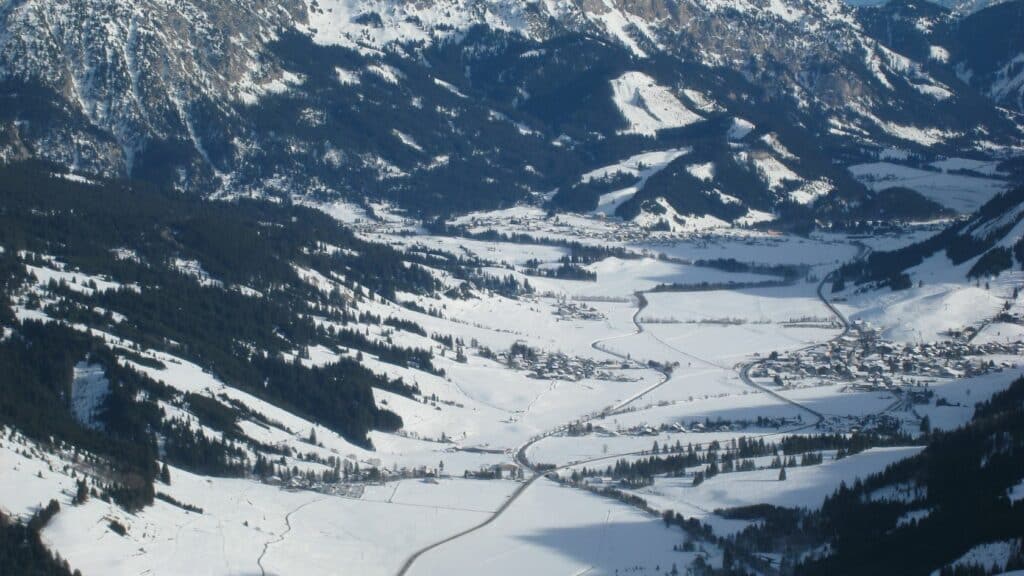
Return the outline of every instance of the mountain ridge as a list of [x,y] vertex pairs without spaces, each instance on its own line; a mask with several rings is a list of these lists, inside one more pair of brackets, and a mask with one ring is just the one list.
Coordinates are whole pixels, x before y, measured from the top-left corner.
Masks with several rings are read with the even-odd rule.
[[[984,156],[1013,154],[1020,145],[1021,124],[983,101],[985,97],[934,61],[917,62],[886,47],[863,27],[858,12],[837,1],[554,2],[456,0],[409,3],[345,0],[276,3],[248,0],[240,4],[105,0],[57,6],[50,0],[28,0],[0,11],[0,88],[13,105],[1,117],[0,157],[10,160],[40,158],[86,175],[129,176],[209,196],[369,197],[390,200],[422,213],[455,213],[508,206],[572,187],[585,172],[641,152],[691,144],[696,133],[720,165],[715,177],[700,184],[684,179],[669,183],[683,194],[639,196],[624,215],[635,214],[637,202],[651,209],[661,197],[681,216],[732,215],[727,225],[753,211],[784,217],[795,210],[803,220],[849,218],[849,206],[861,205],[866,190],[843,169],[849,163],[873,159],[890,147],[904,147],[932,157],[969,147]],[[720,117],[753,125],[750,138],[731,138],[713,122]],[[744,186],[718,180],[717,176],[739,170],[751,173]],[[648,85],[615,92],[623,78]],[[651,121],[651,105],[675,118]],[[732,209],[725,197],[738,199],[743,210]]]

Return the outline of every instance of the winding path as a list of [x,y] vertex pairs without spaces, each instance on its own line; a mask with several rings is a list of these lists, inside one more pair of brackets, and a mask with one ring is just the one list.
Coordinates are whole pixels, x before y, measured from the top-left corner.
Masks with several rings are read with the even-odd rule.
[[323,500],[323,498],[317,498],[302,504],[288,512],[285,516],[286,529],[275,539],[269,541],[264,544],[263,549],[257,560],[257,563],[262,576],[267,576],[266,570],[263,564],[263,561],[271,545],[279,543],[283,541],[292,529],[291,518],[293,514],[310,505]]
[[[752,368],[767,361],[767,358],[761,358],[743,365],[739,372],[741,380],[747,385],[810,414],[816,419],[814,423],[803,428],[817,425],[824,421],[825,415],[805,405],[800,403],[754,381],[750,378],[749,373]],[[827,342],[834,342],[848,335],[853,328],[845,316],[824,294],[824,288],[837,271],[832,271],[823,278],[819,283],[816,290],[817,297],[822,303],[839,321],[843,328],[842,332]],[[855,261],[865,260],[870,254],[873,249],[858,242],[859,253],[855,256]],[[797,352],[823,345],[821,343],[817,343],[798,349]]]
[[[417,559],[426,553],[448,543],[486,527],[500,517],[527,489],[544,476],[529,461],[527,455],[529,448],[541,440],[555,435],[565,430],[568,426],[562,425],[530,439],[515,451],[514,459],[521,467],[532,472],[531,478],[519,486],[497,510],[488,518],[480,523],[420,549],[407,558],[398,571],[396,576],[405,576]],[[581,423],[604,417],[621,409],[657,388],[669,380],[670,372],[663,368],[655,368],[661,375],[660,382],[613,406],[577,420]],[[638,321],[639,315],[648,303],[642,292],[637,293],[638,306],[632,317],[634,332],[630,334],[618,335],[593,341],[591,345],[594,349],[624,360],[631,360],[626,356],[601,347],[600,343],[608,340],[637,335],[644,331],[643,326]],[[603,456],[590,460],[562,465],[551,471],[555,471],[594,461],[642,453],[635,452]]]
[[[633,333],[613,336],[595,340],[590,344],[593,349],[620,359],[631,362],[632,358],[605,347],[600,344],[611,340],[643,334],[645,330],[639,319],[640,314],[647,307],[648,303],[644,291],[639,291],[634,294],[637,301],[637,307],[631,318],[634,328]],[[607,408],[598,414],[587,417],[583,422],[595,419],[596,415],[602,417],[620,412],[625,407],[667,383],[671,377],[671,371],[667,368],[656,364],[652,365],[648,364],[648,368],[655,370],[660,374],[659,382],[622,401],[615,405]]]
[[[814,426],[825,420],[825,415],[803,404],[785,396],[774,390],[754,381],[749,374],[752,368],[767,361],[767,358],[760,358],[743,365],[739,372],[739,376],[744,384],[812,415],[815,419]],[[840,334],[829,340],[829,342],[845,337],[851,330],[850,324],[843,314],[824,296],[823,290],[825,285],[831,277],[831,272],[818,285],[816,292],[819,299],[842,324],[843,330]],[[798,351],[810,349],[822,345],[822,343],[817,343],[798,349]]]
[[[515,451],[514,460],[523,468],[532,472],[530,479],[520,485],[492,515],[482,522],[420,549],[407,558],[398,571],[396,576],[406,576],[413,565],[419,558],[428,552],[484,528],[499,518],[532,485],[545,476],[528,460],[527,451],[538,442],[566,430],[567,425],[562,425],[530,439]],[[749,375],[749,370],[768,359],[762,358],[743,365],[739,372],[742,383],[810,414],[815,418],[815,422],[793,429],[788,429],[787,433],[815,426],[825,419],[824,415],[817,411],[753,381]],[[629,405],[670,381],[671,370],[659,365],[648,366],[660,373],[661,377],[657,383],[615,405],[578,419],[576,423],[584,423],[618,413]],[[648,304],[644,291],[635,292],[638,306],[631,319],[634,327],[632,334],[623,334],[596,340],[590,344],[593,349],[627,361],[633,361],[630,357],[601,346],[602,342],[642,334],[645,330],[638,317]],[[843,331],[829,342],[844,337],[850,332],[851,326],[845,317],[824,295],[824,287],[834,273],[830,273],[823,278],[817,288],[817,297],[833,313],[843,326]],[[646,450],[607,455],[579,461],[574,461],[549,469],[548,473],[605,460],[647,454]],[[858,259],[862,258],[871,250],[863,247]],[[817,343],[802,348],[803,351],[823,344]],[[693,356],[674,348],[673,349],[687,356]],[[693,357],[702,362],[709,362],[704,359]]]

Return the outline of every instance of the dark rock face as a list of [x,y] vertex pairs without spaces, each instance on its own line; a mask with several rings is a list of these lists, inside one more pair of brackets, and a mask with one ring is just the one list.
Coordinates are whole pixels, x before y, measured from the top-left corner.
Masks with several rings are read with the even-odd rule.
[[[41,158],[81,173],[129,176],[206,195],[368,196],[396,201],[424,213],[447,213],[502,206],[573,188],[585,171],[643,151],[685,146],[718,167],[714,180],[692,179],[686,158],[623,209],[628,217],[660,197],[684,214],[713,214],[730,222],[752,210],[822,217],[858,206],[865,191],[843,168],[893,146],[930,156],[977,148],[979,141],[1010,148],[1021,141],[1020,127],[988,101],[1019,107],[1020,95],[999,82],[1017,70],[1011,46],[988,52],[964,48],[977,27],[994,26],[982,11],[961,22],[939,8],[920,16],[934,25],[915,34],[892,14],[859,12],[835,0],[637,0],[554,2],[459,0],[403,2],[379,0],[271,1],[125,0],[24,0],[0,8],[0,95],[0,155],[6,159]],[[729,127],[737,118],[754,125],[744,138],[729,137]],[[596,197],[577,191],[573,207],[597,203]],[[928,34],[952,57],[938,59]]]

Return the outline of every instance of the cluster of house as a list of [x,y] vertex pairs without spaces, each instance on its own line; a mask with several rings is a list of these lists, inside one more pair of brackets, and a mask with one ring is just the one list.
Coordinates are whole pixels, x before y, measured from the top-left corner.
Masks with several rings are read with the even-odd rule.
[[596,309],[584,303],[571,301],[560,299],[556,304],[554,313],[560,320],[573,320],[596,321],[604,320],[606,316]]
[[[430,483],[436,483],[438,478],[448,477],[442,460],[436,468],[423,465],[410,467],[390,468],[384,467],[379,459],[371,458],[363,461],[363,468],[347,466],[345,475],[330,478],[313,474],[296,474],[285,477],[275,475],[263,479],[264,483],[279,486],[288,490],[310,490],[333,495],[351,498],[360,498],[366,485],[378,485],[391,481],[407,479],[417,479]],[[479,472],[468,474],[465,477],[484,478],[522,478],[522,473],[515,464],[500,464],[481,468]]]
[[513,369],[527,371],[530,378],[549,380],[578,381],[584,379],[595,379],[607,381],[626,382],[634,381],[620,370],[625,367],[622,361],[612,359],[597,361],[593,359],[571,356],[558,352],[537,351],[533,354],[529,355],[498,353],[497,359]]
[[557,216],[549,219],[546,214],[540,213],[533,215],[525,213],[519,216],[509,218],[502,212],[476,215],[465,223],[470,230],[492,229],[539,237],[550,236],[593,239],[591,240],[643,241],[645,235],[640,227],[631,227],[615,220],[606,220],[581,214],[570,218]]
[[463,473],[465,478],[482,479],[490,480],[491,479],[515,479],[513,480],[523,479],[524,475],[523,471],[517,464],[509,462],[483,466],[475,472],[467,470]]
[[827,344],[782,355],[774,354],[751,369],[750,377],[768,379],[781,386],[817,385],[838,382],[848,382],[859,389],[877,389],[926,383],[927,378],[959,378],[976,376],[1011,367],[1012,363],[1005,361],[996,362],[991,357],[1024,355],[1024,342],[994,342],[974,345],[967,336],[927,343],[915,343],[899,344],[881,339],[877,331],[858,324],[853,331]]

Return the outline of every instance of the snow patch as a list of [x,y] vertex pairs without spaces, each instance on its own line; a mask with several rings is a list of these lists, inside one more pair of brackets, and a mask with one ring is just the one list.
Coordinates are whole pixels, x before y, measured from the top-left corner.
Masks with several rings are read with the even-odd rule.
[[707,182],[712,181],[715,175],[715,165],[711,162],[688,165],[686,168],[687,172],[692,176],[700,180]]
[[203,268],[201,264],[198,260],[188,260],[179,258],[175,258],[172,263],[172,267],[185,275],[190,276],[196,279],[200,285],[205,286],[221,287],[223,283],[218,280],[213,279]]
[[398,138],[402,143],[411,148],[419,152],[423,152],[423,148],[415,142],[415,140],[410,136],[396,129],[392,130],[392,134]]
[[595,179],[603,179],[611,177],[617,174],[625,174],[638,177],[638,181],[634,184],[625,188],[601,195],[598,201],[596,212],[611,216],[619,206],[634,196],[644,185],[649,178],[663,169],[670,163],[689,152],[689,148],[677,148],[667,150],[646,152],[629,157],[613,164],[589,171],[581,176],[580,182],[585,183]]
[[828,195],[834,188],[832,182],[826,179],[821,179],[809,182],[789,194],[790,199],[799,204],[808,204],[820,197]]
[[934,61],[945,64],[949,62],[950,54],[948,50],[942,46],[932,45],[929,48],[929,58]]
[[792,160],[798,158],[786,148],[779,139],[775,132],[766,134],[761,137],[761,141],[767,145],[777,154],[783,159]]
[[987,178],[925,170],[888,162],[877,162],[850,166],[848,169],[856,179],[876,191],[898,186],[910,188],[947,207],[962,213],[971,213],[995,195],[1003,191],[1008,186],[1005,181]]
[[752,131],[757,127],[754,124],[742,118],[734,118],[727,134],[728,139],[734,141],[738,141],[743,139]]
[[342,86],[356,85],[360,84],[360,78],[358,73],[339,67],[335,67],[335,72],[339,82]]
[[1011,503],[1016,503],[1024,499],[1024,480],[1023,480],[1009,489],[1008,493],[1008,497]]
[[642,211],[632,220],[638,225],[645,228],[654,228],[666,226],[672,233],[691,233],[731,227],[729,223],[716,217],[709,215],[680,214],[664,197],[658,197],[655,201],[662,210],[660,214],[646,211]]
[[403,76],[401,72],[392,66],[385,64],[375,64],[367,67],[368,71],[378,76],[389,84],[398,85],[400,80]]
[[701,121],[702,117],[686,108],[668,89],[657,84],[653,78],[643,73],[634,71],[626,73],[611,81],[614,102],[629,124],[629,128],[619,131],[620,134],[639,134],[653,136],[660,130],[682,127]]
[[[1011,558],[1020,553],[1021,549],[1021,540],[1016,539],[988,543],[975,546],[954,562],[950,566],[955,568],[960,567],[980,566],[986,569],[996,566],[1000,570],[1005,569]],[[931,576],[939,576],[940,570],[933,571]]]
[[467,98],[467,96],[460,91],[453,85],[447,82],[437,78],[432,79],[436,85],[443,88],[448,91],[457,96],[461,98]]
[[778,191],[784,188],[787,182],[800,182],[804,180],[775,157],[761,153],[750,153],[745,151],[737,153],[736,158],[739,163],[751,165],[770,190]]

